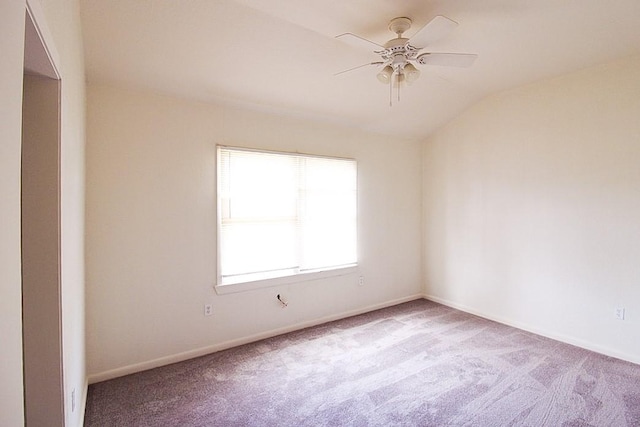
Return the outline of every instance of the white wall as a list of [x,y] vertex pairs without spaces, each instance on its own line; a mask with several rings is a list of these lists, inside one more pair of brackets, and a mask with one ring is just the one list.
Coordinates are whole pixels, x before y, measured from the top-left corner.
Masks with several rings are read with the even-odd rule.
[[[61,189],[60,199],[61,213],[61,254],[63,365],[65,392],[65,418],[67,426],[82,425],[87,383],[85,355],[85,315],[84,226],[85,204],[84,196],[85,186],[84,168],[85,156],[85,89],[84,60],[80,19],[79,0],[40,0],[59,58],[62,77],[61,120],[61,167],[60,171]],[[75,411],[72,411],[71,393],[75,390]]]
[[[25,0],[9,0],[0,2],[0,50],[2,57],[0,68],[0,221],[3,236],[0,240],[0,324],[2,339],[0,373],[0,425],[18,426],[23,424],[23,406],[21,333],[20,198],[20,170],[22,85],[25,11]],[[74,387],[79,400],[84,394],[86,380],[84,359],[83,228],[83,200],[84,76],[77,0],[45,0],[42,7],[46,20],[43,24],[51,30],[63,77],[62,122],[62,193],[61,197],[62,221],[62,267],[65,394],[67,398]],[[82,425],[82,412],[79,407],[71,414],[69,400],[66,407],[67,425]],[[41,4],[34,0],[35,7]]]
[[[640,363],[640,58],[631,58],[518,88],[483,100],[427,140],[423,147],[424,276],[426,294],[435,300],[599,351]],[[613,313],[616,306],[626,307],[626,321],[616,320]]]
[[[420,240],[420,143],[370,135],[351,130],[120,89],[112,87],[88,85],[87,202],[87,293],[88,363],[91,380],[99,380],[211,351],[225,346],[332,317],[417,296],[421,293]],[[213,290],[216,278],[216,233],[215,148],[217,143],[357,158],[359,170],[359,236],[360,270],[366,281],[364,288],[357,285],[358,274],[219,296]],[[289,300],[289,308],[281,309],[275,297],[280,292]],[[203,316],[203,304],[213,303],[213,317]]]
[[0,264],[0,336],[2,341],[0,351],[0,426],[20,426],[24,423],[23,408],[22,356],[20,231],[20,183],[22,86],[25,10],[24,0],[0,1],[0,51],[2,55],[0,62]]

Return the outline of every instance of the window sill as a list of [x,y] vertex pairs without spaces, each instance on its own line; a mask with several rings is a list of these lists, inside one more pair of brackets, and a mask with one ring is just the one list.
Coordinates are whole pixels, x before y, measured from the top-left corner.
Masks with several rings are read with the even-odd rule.
[[226,294],[235,293],[288,284],[318,280],[331,277],[343,276],[357,273],[358,269],[358,265],[350,265],[352,266],[341,267],[333,269],[308,272],[300,273],[277,277],[251,280],[239,282],[226,283],[218,284],[214,287],[217,294],[221,295]]

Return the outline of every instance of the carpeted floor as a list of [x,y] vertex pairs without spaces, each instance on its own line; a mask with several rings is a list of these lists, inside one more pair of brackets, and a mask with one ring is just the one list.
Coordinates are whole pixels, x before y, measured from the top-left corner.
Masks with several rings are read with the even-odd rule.
[[88,394],[84,426],[450,426],[640,426],[640,366],[604,356],[489,321],[425,300],[412,302],[261,341],[191,360],[92,385]]

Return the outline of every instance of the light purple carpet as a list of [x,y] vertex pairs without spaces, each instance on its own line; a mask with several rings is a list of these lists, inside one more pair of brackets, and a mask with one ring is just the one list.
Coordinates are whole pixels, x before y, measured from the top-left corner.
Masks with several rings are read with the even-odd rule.
[[425,300],[412,302],[261,341],[191,360],[92,385],[88,394],[84,426],[531,426],[640,426],[640,366],[594,353],[483,319]]

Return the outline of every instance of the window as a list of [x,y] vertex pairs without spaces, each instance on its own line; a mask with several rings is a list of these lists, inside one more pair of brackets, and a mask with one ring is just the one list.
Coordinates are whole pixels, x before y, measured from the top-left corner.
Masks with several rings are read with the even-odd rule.
[[219,284],[230,284],[356,265],[356,230],[357,170],[355,160],[284,153],[268,152],[218,146]]

